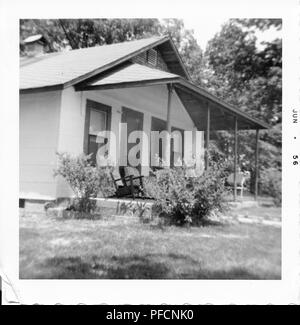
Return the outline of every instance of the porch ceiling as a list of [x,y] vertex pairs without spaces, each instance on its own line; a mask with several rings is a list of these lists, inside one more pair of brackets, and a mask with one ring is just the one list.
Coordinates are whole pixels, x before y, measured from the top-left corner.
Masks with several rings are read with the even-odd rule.
[[174,83],[174,87],[176,92],[195,124],[198,130],[202,131],[206,130],[207,124],[207,112],[209,106],[210,110],[210,126],[211,130],[234,130],[235,126],[235,118],[237,118],[238,126],[238,130],[264,129],[268,129],[269,125],[230,105],[214,96],[203,89],[194,85],[191,83],[181,79],[179,82]]
[[266,129],[270,127],[267,124],[259,120],[224,102],[208,92],[177,75],[138,64],[126,64],[105,74],[94,78],[84,83],[75,86],[76,91],[89,90],[119,89],[126,88],[130,88],[160,84],[173,84],[176,92],[197,128],[201,131],[206,130],[207,124],[207,108],[210,107],[210,124],[211,130],[230,130],[234,129],[235,118],[237,118],[238,125],[238,129]]

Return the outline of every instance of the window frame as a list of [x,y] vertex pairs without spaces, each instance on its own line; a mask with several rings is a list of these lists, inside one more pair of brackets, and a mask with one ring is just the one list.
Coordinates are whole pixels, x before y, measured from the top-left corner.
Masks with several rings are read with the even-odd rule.
[[110,131],[111,129],[111,115],[112,107],[99,102],[94,101],[89,99],[87,99],[86,104],[85,122],[84,131],[84,135],[83,152],[86,154],[90,153],[89,152],[89,140],[90,136],[89,132],[90,126],[90,120],[91,110],[99,111],[107,113],[106,114],[106,131]]

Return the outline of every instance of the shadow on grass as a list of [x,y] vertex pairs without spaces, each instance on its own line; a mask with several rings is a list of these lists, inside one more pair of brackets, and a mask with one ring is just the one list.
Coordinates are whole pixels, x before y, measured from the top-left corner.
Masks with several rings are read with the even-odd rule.
[[200,227],[198,226],[207,227],[212,226],[217,227],[215,226],[221,227],[225,227],[223,228],[230,226],[226,223],[224,223],[224,221],[213,220],[206,218],[204,219],[202,219],[197,226]]
[[281,279],[281,276],[274,273],[262,274],[255,273],[250,271],[245,268],[241,267],[234,267],[228,270],[212,270],[202,269],[192,274],[182,274],[182,279],[201,279],[208,280],[206,279],[217,280],[267,280],[267,279],[271,280]]
[[158,279],[165,278],[168,273],[168,268],[162,263],[152,261],[146,257],[135,256],[119,257],[113,256],[112,258],[104,260],[96,256],[94,256],[87,261],[84,260],[80,257],[56,257],[47,259],[41,266],[45,272],[41,272],[41,278],[62,279]]
[[[201,268],[201,263],[183,255],[171,254],[166,255],[158,254],[148,254],[144,256],[135,255],[127,256],[114,256],[105,259],[94,256],[85,261],[80,257],[57,257],[46,259],[34,275],[26,274],[21,272],[21,278],[31,279],[35,278],[50,279],[251,279],[255,280],[260,279],[280,279],[280,275],[270,274],[263,275],[251,272],[245,268],[241,267],[235,267],[228,270],[212,270]],[[185,265],[191,266],[192,270],[186,273],[180,272],[176,268],[172,262],[178,262]],[[168,260],[168,263],[163,263],[157,260],[161,259]]]

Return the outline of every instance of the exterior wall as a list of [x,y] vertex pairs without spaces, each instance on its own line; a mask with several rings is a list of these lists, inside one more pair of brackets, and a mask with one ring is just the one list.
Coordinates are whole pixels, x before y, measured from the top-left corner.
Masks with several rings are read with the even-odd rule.
[[[99,91],[76,92],[72,86],[62,91],[61,113],[59,133],[58,150],[60,152],[69,152],[70,154],[77,155],[83,153],[85,117],[87,99],[102,103],[112,107],[111,126],[111,130],[115,132],[117,140],[119,136],[119,124],[121,120],[120,108],[120,104],[113,99],[102,96]],[[58,178],[57,181],[57,197],[67,197],[73,194],[68,185],[62,179]],[[119,149],[118,141],[117,144],[117,153]]]
[[[98,91],[98,95],[114,101],[118,106],[120,110],[122,105],[144,113],[144,116],[148,114],[155,117],[165,120],[167,119],[167,108],[168,92],[166,86],[156,85],[158,86],[153,86],[132,88]],[[172,97],[172,109],[171,116],[172,126],[188,130],[192,130],[194,124],[189,115],[184,108],[176,94],[174,93]]]
[[51,199],[56,197],[56,182],[53,176],[53,171],[56,166],[56,154],[58,140],[59,116],[61,97],[61,91],[51,91],[39,93],[25,94],[20,94],[19,154],[20,182],[20,198],[41,199]]

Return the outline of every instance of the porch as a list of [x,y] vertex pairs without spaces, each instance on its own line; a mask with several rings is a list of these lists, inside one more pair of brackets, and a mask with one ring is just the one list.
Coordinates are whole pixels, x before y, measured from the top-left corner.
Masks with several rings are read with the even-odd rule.
[[[203,155],[206,170],[210,168],[210,164],[208,152],[210,145],[212,132],[225,130],[230,131],[234,134],[234,159],[233,192],[234,200],[237,201],[237,194],[238,186],[237,182],[238,164],[238,139],[239,131],[246,130],[253,130],[254,134],[256,147],[255,152],[255,199],[257,199],[258,193],[259,149],[259,131],[262,129],[267,129],[268,125],[252,117],[240,110],[222,101],[205,90],[178,76],[173,74],[133,63],[134,64],[126,64],[116,69],[112,69],[104,75],[94,77],[88,81],[76,85],[75,91],[87,93],[94,91],[101,93],[112,91],[116,94],[120,91],[128,89],[132,91],[147,87],[158,87],[167,89],[167,96],[165,104],[160,113],[165,116],[162,126],[160,126],[159,131],[166,130],[170,135],[174,128],[174,124],[172,125],[174,117],[179,121],[182,113],[174,108],[174,103],[179,101],[190,118],[193,124],[189,126],[191,129],[203,132],[204,143],[202,153],[200,148],[196,148],[198,154]],[[171,143],[164,147],[164,156],[168,156],[171,151]],[[121,143],[119,153],[122,157],[124,153],[122,151],[123,145]],[[152,120],[152,125],[149,130],[154,131]],[[188,130],[188,125],[182,129]],[[149,162],[149,158],[146,158],[146,162]],[[195,144],[195,135],[193,141]]]

